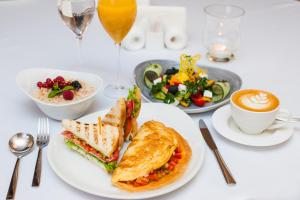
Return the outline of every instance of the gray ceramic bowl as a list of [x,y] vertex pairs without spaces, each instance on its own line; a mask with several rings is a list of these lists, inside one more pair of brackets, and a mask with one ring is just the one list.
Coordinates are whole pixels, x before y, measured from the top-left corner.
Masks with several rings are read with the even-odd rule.
[[[224,100],[220,102],[214,103],[206,103],[204,107],[199,107],[192,104],[190,107],[184,107],[179,105],[177,106],[187,113],[200,113],[209,111],[217,108],[229,102],[231,94],[241,88],[242,82],[241,78],[236,74],[228,70],[221,69],[213,67],[205,66],[199,66],[208,72],[209,79],[218,80],[226,80],[230,82],[231,88],[230,92]],[[149,60],[141,63],[137,65],[134,71],[135,81],[137,85],[142,91],[142,95],[147,101],[152,102],[161,102],[150,95],[150,89],[146,87],[143,78],[144,69],[150,64],[160,64],[163,68],[163,72],[170,68],[174,67],[178,68],[179,64],[178,62],[171,60]]]

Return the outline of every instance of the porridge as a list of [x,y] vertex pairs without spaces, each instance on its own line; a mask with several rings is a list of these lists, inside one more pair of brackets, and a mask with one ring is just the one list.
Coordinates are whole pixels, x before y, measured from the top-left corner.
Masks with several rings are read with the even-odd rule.
[[58,76],[54,79],[47,78],[45,82],[38,81],[37,85],[37,89],[33,90],[33,95],[38,99],[46,103],[61,104],[73,101],[76,101],[87,97],[92,94],[95,90],[96,89],[87,82],[79,80],[66,80],[62,76]]

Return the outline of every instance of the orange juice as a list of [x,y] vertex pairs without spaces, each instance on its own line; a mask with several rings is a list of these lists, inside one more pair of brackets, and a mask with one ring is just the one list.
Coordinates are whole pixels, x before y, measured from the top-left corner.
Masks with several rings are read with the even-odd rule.
[[104,28],[110,36],[115,42],[116,44],[120,44],[121,42],[130,30],[135,20],[136,16],[137,9],[136,2],[135,0],[99,0],[98,7],[98,16]]

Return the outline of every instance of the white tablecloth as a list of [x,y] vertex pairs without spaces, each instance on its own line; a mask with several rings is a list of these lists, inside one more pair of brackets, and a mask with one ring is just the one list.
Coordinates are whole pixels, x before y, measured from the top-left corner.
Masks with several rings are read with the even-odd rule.
[[[16,0],[14,1],[0,1],[0,77],[1,99],[0,108],[1,112],[0,155],[0,197],[5,198],[16,158],[8,149],[8,141],[11,135],[19,131],[29,132],[36,135],[37,118],[43,115],[35,105],[19,91],[15,83],[15,77],[18,71],[31,67],[73,69],[78,68],[78,63],[75,37],[62,22],[57,12],[56,2],[52,0]],[[227,3],[235,4],[245,8],[246,14],[243,19],[241,29],[242,34],[241,47],[237,53],[235,61],[228,64],[212,64],[203,56],[201,64],[215,65],[221,68],[229,69],[239,74],[244,82],[244,87],[259,88],[271,91],[281,98],[282,107],[289,109],[294,115],[300,116],[299,96],[300,74],[300,3],[292,0],[254,0],[248,1],[228,0]],[[196,122],[200,118],[204,118],[210,127],[213,135],[225,160],[229,166],[237,181],[237,186],[227,186],[212,152],[207,148],[204,164],[196,177],[183,188],[158,198],[175,200],[186,199],[243,200],[249,199],[266,200],[300,200],[300,126],[296,125],[293,137],[285,143],[277,146],[266,148],[256,148],[243,146],[229,141],[217,134],[212,128],[210,119],[212,112],[190,115]],[[205,56],[205,50],[201,39],[204,19],[203,6],[213,2],[208,0],[191,0],[187,1],[179,0],[154,0],[153,4],[184,5],[188,8],[188,24],[189,42],[187,48],[181,51],[152,51],[122,52],[122,72],[124,79],[129,83],[132,79],[132,69],[140,62],[147,59],[158,58],[177,59],[182,52],[194,54],[199,52]],[[16,199],[102,199],[77,190],[66,184],[55,175],[48,164],[45,151],[43,158],[42,182],[40,188],[32,188],[31,183],[37,152],[36,150],[21,161]],[[111,40],[104,31],[96,15],[83,40],[84,70],[100,74],[106,81],[110,80],[116,61],[117,51]],[[114,103],[100,94],[90,112],[106,108]],[[51,120],[51,134],[57,134],[60,128],[59,122]]]

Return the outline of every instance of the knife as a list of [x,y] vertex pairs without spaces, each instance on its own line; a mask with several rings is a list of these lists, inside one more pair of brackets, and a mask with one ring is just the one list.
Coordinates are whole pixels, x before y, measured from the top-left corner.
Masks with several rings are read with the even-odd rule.
[[205,123],[201,118],[199,121],[199,127],[203,137],[206,143],[213,152],[217,160],[222,172],[227,184],[236,184],[236,182],[231,173],[225,162],[222,157],[208,129]]

